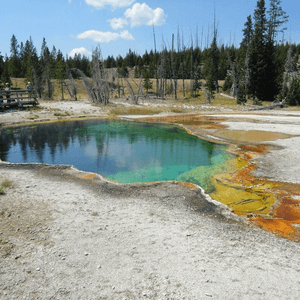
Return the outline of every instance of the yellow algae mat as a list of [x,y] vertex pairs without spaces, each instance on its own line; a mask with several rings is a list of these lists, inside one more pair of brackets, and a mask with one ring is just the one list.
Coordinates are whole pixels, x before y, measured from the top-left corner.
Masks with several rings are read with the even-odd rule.
[[270,181],[259,179],[253,176],[252,173],[257,166],[249,161],[253,158],[263,152],[267,151],[267,147],[261,146],[241,146],[238,152],[239,156],[228,164],[235,164],[237,170],[228,173],[216,175],[212,180],[212,184],[216,189],[209,195],[214,199],[225,204],[233,210],[235,214],[247,216],[249,221],[259,226],[264,229],[293,240],[300,241],[300,201],[295,197],[300,196],[300,185],[296,184]]
[[300,184],[295,184],[271,181],[254,177],[253,172],[257,167],[252,161],[252,159],[267,152],[269,147],[258,143],[291,137],[290,135],[279,133],[259,131],[253,131],[230,130],[225,128],[220,124],[221,120],[194,114],[180,116],[144,118],[143,121],[149,121],[174,123],[183,125],[192,132],[201,134],[208,129],[216,129],[211,135],[231,142],[235,147],[235,151],[236,157],[228,161],[226,167],[222,166],[218,175],[214,175],[210,183],[213,191],[209,193],[212,198],[228,206],[236,214],[244,216],[252,223],[260,227],[265,230],[272,232],[280,236],[291,239],[296,241],[300,241],[300,201],[298,198],[300,195]]

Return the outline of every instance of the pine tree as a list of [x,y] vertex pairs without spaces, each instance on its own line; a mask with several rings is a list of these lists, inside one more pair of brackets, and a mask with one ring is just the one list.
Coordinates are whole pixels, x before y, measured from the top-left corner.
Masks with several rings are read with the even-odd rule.
[[3,67],[3,71],[1,75],[1,81],[4,86],[7,82],[11,87],[12,82],[11,81],[10,76],[8,71],[9,61],[8,57],[6,55]]
[[37,70],[38,68],[38,61],[39,61],[36,48],[34,47],[32,39],[31,40],[31,36],[30,39],[26,41],[24,48],[24,50],[22,56],[22,65],[23,73],[26,79],[26,82],[33,82],[33,69]]
[[19,52],[19,46],[16,38],[14,34],[11,39],[10,54],[11,52],[8,69],[10,76],[15,78],[18,77],[19,77],[20,61]]
[[[283,25],[288,22],[288,16],[281,6],[281,0],[270,0],[270,7],[268,11],[269,16],[268,27],[268,34],[270,39],[274,41],[276,41],[278,33],[285,33],[283,32],[287,29],[286,27],[282,28]],[[283,42],[283,39],[280,41]]]
[[146,93],[148,94],[148,92],[151,88],[152,90],[153,85],[151,79],[150,81],[149,72],[146,68],[146,70],[144,70],[143,75],[143,88],[146,89]]
[[200,80],[201,78],[201,65],[199,65],[196,67],[196,71],[194,73],[193,88],[195,95],[196,98],[198,95],[198,91],[202,89],[201,88],[202,84]]
[[251,15],[249,15],[245,24],[243,25],[245,26],[243,30],[243,39],[240,45],[240,48],[243,49],[247,50],[248,46],[251,44],[253,33],[253,26],[252,19]]
[[52,72],[50,64],[50,52],[46,42],[45,38],[43,38],[42,47],[41,45],[40,62],[40,69],[41,83],[42,85],[40,94],[42,93],[45,88],[46,88],[46,95],[48,99],[51,99],[53,95],[53,86],[51,81],[52,77]]
[[251,94],[253,94],[254,98],[258,98],[260,100],[267,100],[266,98],[270,91],[266,91],[266,79],[269,74],[267,72],[267,36],[267,23],[265,1],[263,0],[258,0],[256,9],[254,13],[254,18],[255,22],[253,35],[250,47],[249,56],[250,80],[250,84]]
[[254,99],[258,99],[262,101],[273,101],[279,93],[281,84],[280,71],[281,66],[278,60],[276,42],[275,40],[278,33],[284,31],[280,27],[287,21],[287,17],[280,6],[281,0],[270,0],[269,20],[267,17],[266,12],[265,0],[258,0],[254,15],[254,29],[252,39],[249,48],[250,92],[254,97]]
[[219,91],[218,78],[219,58],[219,51],[217,43],[217,36],[216,19],[214,22],[214,33],[212,42],[209,50],[208,57],[206,63],[206,86],[210,94],[210,98],[214,98],[214,93]]
[[65,83],[64,81],[66,78],[66,67],[63,55],[59,49],[56,57],[55,70],[55,78],[59,80],[59,83],[61,88],[61,92],[62,98],[60,99],[64,99],[64,87]]
[[25,76],[24,70],[23,69],[24,53],[24,46],[23,42],[20,43],[19,52],[19,57],[20,61],[19,70],[19,76],[20,78],[24,78]]

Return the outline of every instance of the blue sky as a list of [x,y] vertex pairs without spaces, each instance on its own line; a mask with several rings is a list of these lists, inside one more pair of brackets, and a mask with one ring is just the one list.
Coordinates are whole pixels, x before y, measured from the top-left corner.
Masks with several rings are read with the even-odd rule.
[[[141,54],[154,48],[153,35],[153,27],[155,30],[157,50],[161,49],[163,41],[170,49],[173,33],[175,37],[175,45],[177,45],[177,32],[178,28],[186,46],[191,46],[191,35],[196,45],[196,35],[198,31],[198,44],[203,47],[207,44],[207,40],[211,41],[215,10],[218,27],[218,42],[226,44],[232,43],[239,44],[242,37],[242,30],[249,14],[253,15],[257,0],[179,0],[145,0],[147,2],[130,0],[0,0],[1,14],[0,51],[2,55],[10,54],[10,40],[14,33],[19,43],[24,43],[31,37],[39,53],[44,36],[51,51],[53,45],[65,54],[72,55],[77,51],[88,55],[95,46],[100,45],[104,59],[108,56],[126,55],[129,49]],[[286,39],[296,43],[300,43],[300,1],[282,0],[282,7],[289,17],[288,29],[285,35]],[[267,7],[270,0],[266,0]]]

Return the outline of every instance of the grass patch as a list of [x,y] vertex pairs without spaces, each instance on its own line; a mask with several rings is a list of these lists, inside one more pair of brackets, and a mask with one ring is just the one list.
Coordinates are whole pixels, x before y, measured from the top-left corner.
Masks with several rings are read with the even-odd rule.
[[2,180],[1,187],[6,188],[8,188],[12,186],[13,184],[13,182],[9,180],[5,179],[3,182]]
[[71,115],[67,112],[63,113],[54,113],[54,116],[59,117],[64,117],[69,116]]
[[32,120],[39,119],[39,116],[37,115],[33,115],[35,116],[30,116],[28,119]]
[[13,182],[9,180],[5,179],[6,180],[3,180],[0,186],[0,194],[4,194],[5,190],[5,189],[9,188],[13,186]]
[[174,107],[170,109],[171,112],[176,113],[184,113],[185,111],[185,109],[178,107]]
[[112,109],[110,111],[111,116],[112,115],[148,115],[157,114],[163,111],[159,108],[141,107],[117,107]]
[[29,106],[23,107],[23,110],[30,111],[40,111],[43,109],[38,105],[34,106]]

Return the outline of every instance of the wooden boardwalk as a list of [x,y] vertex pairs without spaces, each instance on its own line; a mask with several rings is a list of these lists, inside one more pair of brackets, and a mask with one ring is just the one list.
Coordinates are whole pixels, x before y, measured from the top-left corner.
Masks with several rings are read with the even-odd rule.
[[5,108],[16,107],[16,106],[21,108],[27,105],[31,105],[35,106],[39,104],[39,103],[35,95],[34,91],[30,92],[30,91],[23,89],[25,90],[18,89],[20,90],[9,89],[11,90],[0,90],[0,110],[4,110]]

